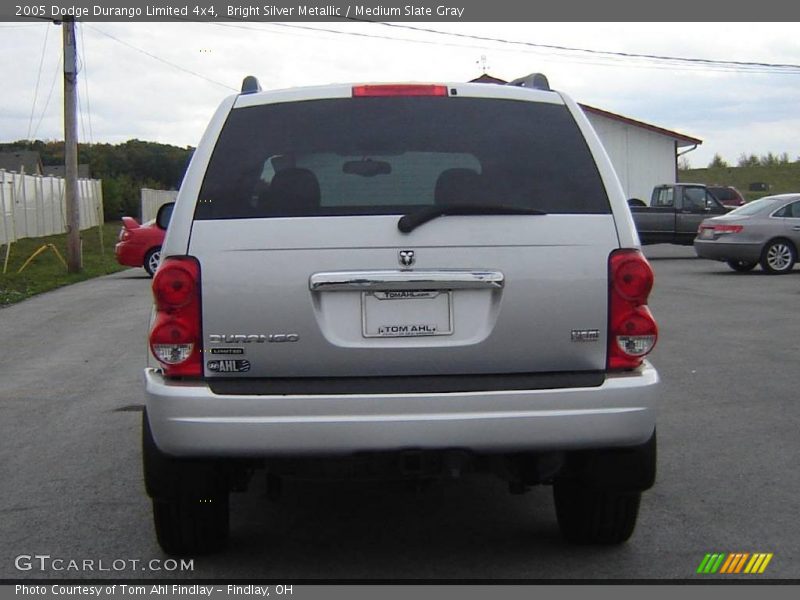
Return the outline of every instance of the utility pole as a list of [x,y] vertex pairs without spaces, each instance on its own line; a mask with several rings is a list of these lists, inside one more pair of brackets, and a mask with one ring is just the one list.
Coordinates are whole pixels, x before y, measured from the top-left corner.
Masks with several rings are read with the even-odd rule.
[[65,169],[65,194],[67,241],[67,271],[73,274],[82,270],[82,260],[80,230],[80,218],[78,198],[77,113],[77,72],[75,26],[74,17],[65,15],[63,22],[64,105]]

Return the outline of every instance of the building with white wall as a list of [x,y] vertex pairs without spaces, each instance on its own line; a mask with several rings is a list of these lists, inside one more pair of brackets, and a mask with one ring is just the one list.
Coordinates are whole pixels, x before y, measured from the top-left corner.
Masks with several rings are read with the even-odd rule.
[[590,106],[581,103],[581,107],[597,133],[615,169],[627,198],[637,198],[649,204],[650,196],[654,186],[665,183],[673,183],[677,181],[677,161],[680,154],[690,151],[703,142],[699,139]]

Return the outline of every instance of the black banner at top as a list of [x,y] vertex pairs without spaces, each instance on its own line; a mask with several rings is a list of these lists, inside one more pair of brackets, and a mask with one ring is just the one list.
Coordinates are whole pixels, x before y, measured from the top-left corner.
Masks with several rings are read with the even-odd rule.
[[34,19],[59,20],[71,17],[87,21],[148,21],[152,22],[187,21],[328,21],[489,22],[522,21],[533,22],[556,21],[576,22],[641,21],[671,22],[674,27],[681,21],[727,21],[794,21],[800,14],[797,4],[783,0],[761,0],[757,3],[740,0],[670,0],[666,2],[650,2],[639,0],[564,0],[558,1],[488,0],[12,0],[0,7],[0,21],[24,21]]

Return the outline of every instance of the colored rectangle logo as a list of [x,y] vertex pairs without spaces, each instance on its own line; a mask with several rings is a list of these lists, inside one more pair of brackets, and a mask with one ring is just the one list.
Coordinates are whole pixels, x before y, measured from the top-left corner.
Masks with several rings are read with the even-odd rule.
[[763,574],[774,555],[773,553],[752,553],[746,552],[720,553],[706,553],[696,570],[696,574]]

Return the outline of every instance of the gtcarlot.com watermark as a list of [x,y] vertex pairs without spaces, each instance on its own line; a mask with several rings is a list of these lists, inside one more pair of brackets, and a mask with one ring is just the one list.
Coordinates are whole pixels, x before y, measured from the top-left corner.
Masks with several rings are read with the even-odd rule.
[[141,572],[189,572],[194,571],[194,559],[151,559],[147,560],[137,559],[79,559],[56,557],[46,554],[21,554],[16,557],[14,561],[15,568],[20,572],[104,573]]

